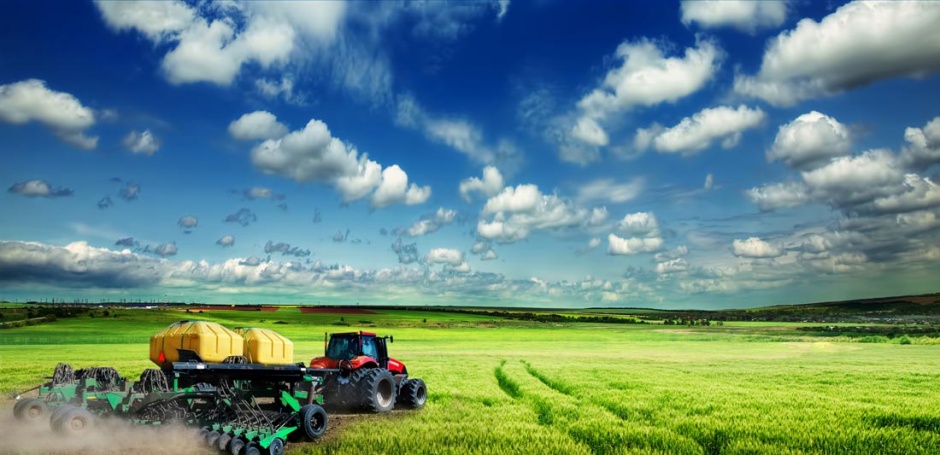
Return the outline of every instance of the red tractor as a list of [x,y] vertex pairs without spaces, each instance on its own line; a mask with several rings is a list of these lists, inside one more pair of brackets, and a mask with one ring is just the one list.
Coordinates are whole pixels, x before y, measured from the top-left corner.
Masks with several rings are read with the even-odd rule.
[[387,343],[393,342],[393,337],[379,337],[373,332],[331,333],[325,352],[325,356],[311,359],[310,368],[338,370],[338,373],[327,375],[322,391],[325,405],[379,413],[389,412],[397,405],[413,409],[422,409],[427,399],[427,391],[425,383],[420,379],[410,379],[404,364],[388,356]]

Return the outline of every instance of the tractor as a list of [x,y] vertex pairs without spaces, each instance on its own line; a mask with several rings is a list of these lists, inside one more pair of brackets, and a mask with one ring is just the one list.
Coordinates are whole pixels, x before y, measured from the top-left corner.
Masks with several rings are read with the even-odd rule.
[[390,336],[378,336],[373,332],[361,332],[335,333],[324,337],[325,355],[311,360],[309,368],[337,371],[326,376],[322,389],[325,403],[329,406],[378,413],[390,412],[396,405],[404,408],[419,409],[424,407],[427,397],[427,389],[423,380],[408,377],[408,371],[404,364],[388,355],[387,345],[395,340]]

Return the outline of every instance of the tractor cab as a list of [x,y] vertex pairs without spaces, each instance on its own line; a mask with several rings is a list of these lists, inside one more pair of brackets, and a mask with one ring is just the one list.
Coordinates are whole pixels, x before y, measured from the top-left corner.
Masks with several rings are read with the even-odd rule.
[[310,363],[311,368],[347,368],[354,370],[364,367],[387,369],[395,374],[404,374],[404,365],[388,356],[387,343],[393,341],[393,337],[380,337],[371,332],[351,332],[347,333],[336,333],[329,335],[328,342],[325,338],[325,356],[314,358]]

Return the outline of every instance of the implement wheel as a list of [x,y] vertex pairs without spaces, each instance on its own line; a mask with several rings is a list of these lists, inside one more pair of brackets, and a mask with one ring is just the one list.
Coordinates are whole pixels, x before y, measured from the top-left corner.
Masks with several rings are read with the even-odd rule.
[[284,441],[279,438],[275,438],[268,447],[268,455],[283,455],[284,451]]
[[94,425],[94,417],[87,409],[75,407],[62,415],[58,420],[55,430],[60,433],[71,436],[81,436],[89,433]]
[[408,379],[402,386],[398,398],[397,403],[402,406],[414,409],[422,409],[426,403],[427,397],[427,390],[424,381],[420,379]]
[[228,448],[231,455],[240,455],[245,447],[246,445],[245,440],[239,437],[235,437],[230,443]]
[[25,398],[19,400],[15,403],[13,411],[14,415],[17,419],[20,419],[21,408],[30,400],[32,399],[29,398]]
[[298,426],[302,429],[305,436],[311,440],[317,440],[325,434],[327,428],[328,420],[327,414],[321,406],[314,404],[302,406],[298,414],[299,422]]
[[19,420],[26,422],[36,424],[49,416],[49,409],[44,400],[33,398],[29,398],[31,399],[24,400],[19,409],[15,409],[15,417]]
[[244,455],[261,455],[261,450],[259,445],[255,442],[249,442],[245,447],[244,451]]
[[50,427],[55,431],[57,431],[58,423],[61,418],[70,410],[75,408],[75,406],[67,404],[63,404],[53,410],[50,416]]
[[396,397],[396,386],[393,375],[389,371],[378,368],[366,370],[361,379],[356,385],[359,393],[359,402],[360,406],[368,411],[378,413],[383,413],[391,411],[394,406]]
[[210,447],[215,447],[218,441],[221,436],[220,432],[213,430],[206,434],[205,437],[206,444]]
[[227,451],[229,444],[233,439],[231,435],[226,433],[220,436],[217,442],[217,448],[221,451]]

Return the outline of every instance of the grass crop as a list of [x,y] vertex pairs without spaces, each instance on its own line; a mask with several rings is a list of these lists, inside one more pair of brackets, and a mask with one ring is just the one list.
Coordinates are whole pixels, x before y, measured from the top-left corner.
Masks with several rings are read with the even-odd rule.
[[389,351],[429,385],[429,400],[424,410],[343,419],[318,443],[289,445],[292,454],[412,453],[755,454],[837,454],[841,453],[936,454],[940,445],[940,390],[935,383],[940,371],[940,346],[929,339],[909,337],[910,345],[897,341],[866,343],[847,338],[815,337],[784,323],[730,324],[723,327],[674,327],[658,325],[543,324],[456,313],[385,311],[367,315],[307,314],[285,308],[276,312],[210,311],[198,315],[171,311],[115,310],[110,317],[61,319],[52,323],[0,331],[0,392],[11,392],[39,384],[61,360],[78,368],[108,364],[132,379],[151,365],[147,357],[149,336],[178,319],[214,320],[228,326],[255,326],[273,329],[294,341],[295,360],[306,361],[322,352],[323,333],[364,329],[396,337]]

